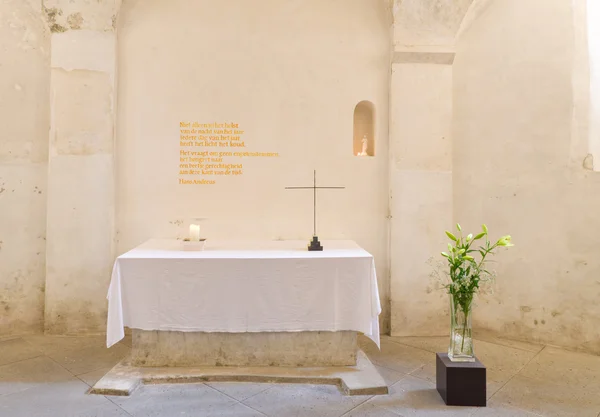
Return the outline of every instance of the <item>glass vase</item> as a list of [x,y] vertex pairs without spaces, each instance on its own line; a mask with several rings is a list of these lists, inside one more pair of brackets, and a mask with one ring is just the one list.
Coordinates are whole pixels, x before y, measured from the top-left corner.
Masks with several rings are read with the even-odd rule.
[[472,335],[472,327],[471,323],[472,313],[472,297],[456,297],[451,294],[450,299],[451,324],[450,339],[450,345],[448,351],[449,359],[453,362],[475,362]]

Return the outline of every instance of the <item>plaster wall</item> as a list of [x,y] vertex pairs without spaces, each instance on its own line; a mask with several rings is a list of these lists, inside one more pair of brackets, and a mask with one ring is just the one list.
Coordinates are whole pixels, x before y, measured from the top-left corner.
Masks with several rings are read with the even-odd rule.
[[390,136],[391,284],[391,335],[396,336],[429,336],[447,333],[448,302],[436,278],[431,276],[436,254],[445,249],[445,236],[442,231],[451,227],[453,190],[452,157],[453,147],[452,134],[454,41],[467,13],[473,20],[482,2],[470,0],[396,0],[393,7],[394,23],[393,28],[394,52],[390,93]]
[[454,66],[454,219],[463,225],[463,230],[479,230],[480,223],[486,223],[492,235],[512,234],[515,246],[508,251],[502,251],[497,256],[495,293],[479,298],[474,315],[475,329],[488,329],[510,337],[542,342],[600,353],[600,331],[598,327],[600,286],[600,237],[600,175],[584,167],[585,152],[572,146],[585,122],[574,128],[574,107],[584,102],[586,83],[574,82],[575,33],[573,24],[579,2],[564,0],[504,0],[491,2],[480,16],[459,38]]
[[392,68],[391,102],[391,115],[392,119],[390,131],[392,156],[391,163],[391,280],[391,334],[395,336],[427,336],[443,334],[447,329],[447,301],[442,292],[436,289],[436,282],[430,277],[432,265],[429,258],[445,248],[445,236],[442,232],[452,225],[452,149],[451,132],[452,110],[452,65],[443,64],[406,62],[394,64]]
[[[474,0],[394,0],[393,10],[394,18],[394,43],[397,47],[405,49],[412,49],[424,47],[432,47],[436,49],[453,47],[455,36],[458,31],[465,16]],[[481,0],[476,0],[475,3],[481,3]]]
[[590,87],[590,106],[589,143],[590,155],[593,170],[600,171],[600,23],[600,2],[591,0],[587,1],[587,15],[588,39]]
[[0,67],[0,285],[0,336],[41,331],[43,323],[45,280],[45,259],[46,191],[49,117],[49,34],[42,17],[40,1],[9,0],[0,2],[0,49],[2,56]]
[[[312,234],[312,191],[284,190],[286,186],[312,185],[314,168],[319,185],[345,186],[346,190],[325,190],[318,193],[318,235],[323,239],[353,239],[375,256],[384,317],[388,317],[388,104],[391,24],[385,2],[336,0],[325,2],[318,0],[284,2],[267,0],[250,3],[242,0],[212,1],[124,1],[119,18],[118,79],[118,190],[117,199],[118,253],[122,253],[152,237],[186,238],[192,217],[207,217],[201,225],[203,237],[235,239],[310,239]],[[208,123],[238,123],[245,132],[243,136],[247,151],[278,152],[280,157],[242,159],[244,175],[216,177],[215,185],[182,185],[178,184],[180,121]],[[353,156],[353,117],[355,105],[366,99],[375,105],[375,157]]]
[[50,86],[50,128],[46,138],[49,145],[46,247],[46,287],[44,328],[47,333],[68,334],[104,332],[106,320],[106,292],[114,259],[115,213],[114,161],[115,77],[116,37],[114,30],[120,0],[91,1],[45,0],[42,6],[46,23],[51,33]]
[[106,314],[106,294],[114,257],[114,201],[115,197],[114,178],[114,80],[115,34],[110,31],[73,30],[52,34],[51,85],[51,120],[49,144],[47,253],[46,280],[45,329],[48,333],[69,334],[83,332],[101,332],[105,330]]

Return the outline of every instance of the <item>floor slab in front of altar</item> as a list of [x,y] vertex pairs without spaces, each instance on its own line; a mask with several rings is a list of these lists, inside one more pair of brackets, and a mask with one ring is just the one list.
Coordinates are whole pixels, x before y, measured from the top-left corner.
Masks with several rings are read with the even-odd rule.
[[132,366],[130,357],[125,359],[118,364],[92,387],[90,394],[129,396],[143,384],[162,384],[212,382],[290,383],[299,383],[337,385],[344,394],[351,395],[384,395],[388,393],[388,387],[376,368],[360,349],[357,355],[356,366],[299,367],[278,367],[274,366],[256,367],[215,366],[195,367],[140,367]]

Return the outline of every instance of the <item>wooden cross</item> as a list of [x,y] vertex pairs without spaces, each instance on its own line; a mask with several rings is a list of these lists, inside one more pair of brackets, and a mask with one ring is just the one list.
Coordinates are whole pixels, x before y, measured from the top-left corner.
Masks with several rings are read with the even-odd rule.
[[308,247],[308,251],[322,251],[323,247],[321,246],[317,236],[316,229],[316,205],[317,189],[344,189],[345,187],[338,186],[328,187],[318,187],[316,184],[316,171],[315,169],[314,174],[313,186],[286,187],[285,189],[313,189],[313,238]]

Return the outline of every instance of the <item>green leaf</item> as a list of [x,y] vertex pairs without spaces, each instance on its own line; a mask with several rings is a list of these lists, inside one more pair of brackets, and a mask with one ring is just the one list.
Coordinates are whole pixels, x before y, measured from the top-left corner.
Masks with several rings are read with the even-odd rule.
[[451,233],[447,231],[445,232],[448,237],[452,240],[456,242],[457,241],[459,240]]

